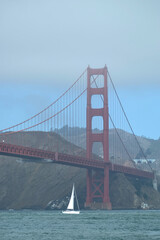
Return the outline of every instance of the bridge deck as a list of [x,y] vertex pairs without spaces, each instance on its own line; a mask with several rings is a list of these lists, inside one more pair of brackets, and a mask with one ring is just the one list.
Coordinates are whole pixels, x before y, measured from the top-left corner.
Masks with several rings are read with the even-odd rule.
[[37,162],[40,160],[49,160],[54,163],[68,165],[74,166],[82,168],[88,168],[99,169],[103,170],[106,164],[110,165],[109,166],[110,171],[116,172],[120,172],[131,175],[139,177],[149,178],[152,179],[154,178],[154,174],[151,172],[144,171],[134,168],[124,166],[116,164],[110,163],[112,162],[106,163],[105,162],[98,160],[88,159],[84,157],[80,157],[56,152],[49,151],[37,149],[10,144],[4,143],[0,143],[0,155],[12,156],[13,157],[18,157],[30,160],[31,161]]

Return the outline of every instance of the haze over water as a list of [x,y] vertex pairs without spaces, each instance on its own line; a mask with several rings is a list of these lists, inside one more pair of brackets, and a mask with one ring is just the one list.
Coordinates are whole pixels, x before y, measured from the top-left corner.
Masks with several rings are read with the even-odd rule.
[[64,215],[59,211],[42,211],[24,210],[19,211],[0,211],[0,239],[3,240],[50,240],[61,240],[65,239],[72,240],[93,240],[91,239],[100,240],[147,240],[160,240],[160,211],[145,211],[141,210],[131,211],[124,210],[118,211],[82,211],[80,215]]

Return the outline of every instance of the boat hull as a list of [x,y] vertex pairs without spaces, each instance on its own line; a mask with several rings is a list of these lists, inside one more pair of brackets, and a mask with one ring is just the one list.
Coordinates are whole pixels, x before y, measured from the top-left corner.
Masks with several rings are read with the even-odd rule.
[[70,210],[72,211],[65,210],[67,211],[62,211],[63,214],[80,214],[80,211],[76,211],[72,210],[74,211]]

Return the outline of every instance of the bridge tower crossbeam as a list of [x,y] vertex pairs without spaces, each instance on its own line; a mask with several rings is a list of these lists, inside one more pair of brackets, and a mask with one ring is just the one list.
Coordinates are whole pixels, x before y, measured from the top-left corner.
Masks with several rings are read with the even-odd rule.
[[[103,146],[103,160],[105,163],[104,172],[100,172],[97,170],[93,173],[93,169],[87,169],[87,187],[86,200],[85,207],[92,209],[112,209],[111,204],[109,196],[109,164],[110,166],[109,157],[109,131],[108,98],[107,75],[107,67],[105,66],[104,68],[96,69],[87,68],[87,137],[86,141],[87,147],[87,158],[92,160],[92,147],[94,142],[101,142]],[[92,118],[96,116],[101,116],[103,119],[103,129],[102,133],[93,133],[92,128]],[[92,102],[91,104],[92,95],[103,95],[103,108],[92,108]],[[91,79],[92,75],[94,80],[94,76],[98,77],[101,74],[104,78],[104,83],[103,87],[99,88],[93,88],[91,83],[92,83]]]

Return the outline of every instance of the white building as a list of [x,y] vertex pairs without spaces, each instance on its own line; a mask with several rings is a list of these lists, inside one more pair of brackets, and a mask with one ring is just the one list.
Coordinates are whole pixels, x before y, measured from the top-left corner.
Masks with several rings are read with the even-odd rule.
[[153,163],[157,160],[155,159],[146,159],[148,160],[144,159],[133,159],[133,160],[136,164],[149,163]]

